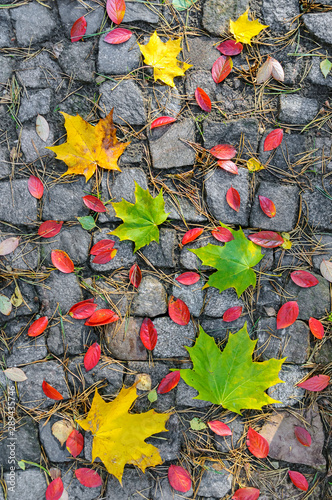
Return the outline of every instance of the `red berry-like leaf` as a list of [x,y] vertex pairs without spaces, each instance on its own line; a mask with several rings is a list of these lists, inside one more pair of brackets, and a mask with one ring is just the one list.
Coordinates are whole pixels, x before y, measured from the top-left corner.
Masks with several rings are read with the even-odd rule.
[[273,202],[268,198],[263,196],[259,196],[259,198],[260,206],[265,215],[266,215],[270,218],[271,218],[275,217],[276,213],[276,208]]
[[297,385],[302,388],[312,392],[318,392],[324,390],[329,384],[330,380],[330,376],[321,374],[321,375],[314,376]]
[[220,160],[229,160],[233,158],[236,154],[237,152],[235,148],[233,146],[225,144],[219,144],[210,149],[210,153],[215,157]]
[[76,42],[82,39],[86,32],[87,26],[87,22],[84,16],[82,16],[76,20],[72,26],[70,34],[71,36],[71,43]]
[[98,305],[94,303],[94,298],[90,299],[88,299],[77,303],[72,306],[69,311],[68,314],[75,319],[86,319],[90,317],[94,312],[98,306]]
[[63,222],[63,221],[58,222],[54,220],[49,220],[44,222],[39,226],[38,231],[38,235],[44,238],[49,238],[55,236],[60,232]]
[[98,363],[100,359],[101,353],[101,349],[100,345],[96,342],[90,346],[86,353],[84,357],[84,361],[85,371],[89,371],[95,367]]
[[56,249],[57,250],[52,250],[51,255],[51,260],[54,266],[60,271],[66,274],[71,273],[74,271],[74,265],[71,259],[66,252]]
[[232,500],[256,500],[258,499],[260,494],[260,490],[256,488],[250,487],[244,487],[246,488],[241,488],[237,490],[234,494],[232,498]]
[[58,500],[60,499],[62,495],[64,490],[63,482],[60,476],[59,478],[54,479],[48,486],[45,493],[46,500]]
[[216,84],[220,83],[228,76],[231,71],[233,66],[233,62],[231,58],[232,57],[221,55],[215,62],[212,67],[212,77]]
[[239,193],[236,189],[231,186],[228,190],[226,194],[226,200],[228,204],[231,208],[237,212],[239,211],[241,202],[240,194]]
[[107,263],[114,258],[117,253],[118,250],[114,248],[111,249],[100,251],[98,253],[94,258],[92,262],[95,264],[105,264]]
[[104,239],[102,240],[101,240],[94,245],[93,246],[90,251],[90,255],[94,255],[96,256],[101,253],[108,251],[110,251],[113,249],[115,242],[112,240],[108,239]]
[[319,284],[319,280],[309,272],[308,271],[298,270],[300,271],[296,271],[292,272],[290,276],[293,282],[297,285],[303,288],[309,288],[315,286]]
[[284,242],[283,238],[277,233],[272,231],[260,231],[262,232],[252,234],[248,236],[249,241],[250,240],[254,243],[262,247],[267,248],[275,248],[282,245]]
[[221,242],[228,242],[234,240],[234,237],[232,233],[227,228],[221,227],[217,227],[216,229],[212,230],[212,236],[216,239]]
[[213,420],[215,421],[209,421],[207,424],[212,431],[216,434],[222,436],[227,436],[232,435],[232,431],[231,430],[227,425],[222,422],[218,420]]
[[233,162],[229,160],[218,160],[217,163],[219,167],[226,171],[235,175],[239,174],[238,173],[238,169],[237,165]]
[[175,372],[171,372],[162,379],[157,389],[157,393],[160,394],[164,394],[169,392],[175,387],[176,387],[180,379],[180,371],[173,371]]
[[69,452],[75,458],[82,452],[84,445],[84,440],[83,436],[80,432],[75,429],[70,433],[70,434],[66,442],[66,447]]
[[281,144],[283,137],[283,130],[281,129],[275,129],[269,133],[264,142],[264,151],[270,151],[276,148]]
[[318,320],[312,317],[310,317],[309,320],[309,327],[311,332],[316,338],[321,339],[323,338],[324,334],[324,327],[322,323]]
[[151,319],[147,318],[145,318],[142,323],[140,330],[140,337],[143,344],[147,349],[151,351],[155,348],[157,341],[158,338],[157,331]]
[[113,22],[118,25],[121,23],[124,17],[126,8],[125,0],[107,0],[106,6],[106,10],[108,15],[112,21]]
[[42,389],[44,393],[46,396],[47,397],[54,400],[63,400],[63,396],[53,387],[45,381],[43,381],[42,385]]
[[168,478],[169,482],[173,489],[177,491],[185,493],[190,490],[192,483],[189,473],[181,466],[171,465],[168,470]]
[[257,432],[249,426],[246,443],[249,450],[255,457],[260,458],[267,458],[269,451],[269,445],[267,440]]
[[293,484],[299,489],[303,491],[307,491],[309,487],[308,483],[305,477],[300,473],[296,471],[288,471],[289,475],[290,478]]
[[108,33],[104,39],[104,42],[111,44],[121,44],[129,40],[133,34],[130,30],[122,28],[115,28],[109,33]]
[[182,239],[182,245],[188,244],[196,239],[203,233],[204,229],[202,228],[194,228],[186,232]]
[[223,316],[223,321],[226,322],[230,322],[234,321],[240,317],[242,312],[242,306],[235,306],[226,310]]
[[198,86],[195,92],[195,98],[197,103],[202,110],[206,112],[211,112],[212,106],[210,98],[206,92],[201,88],[199,87]]
[[106,209],[103,203],[96,197],[91,195],[87,195],[82,198],[85,205],[90,209],[98,213],[102,213],[106,212]]
[[28,181],[28,189],[30,193],[33,197],[37,199],[41,199],[43,195],[44,189],[43,183],[42,183],[40,179],[35,176],[31,175]]
[[109,309],[101,309],[96,311],[89,317],[85,323],[85,325],[92,326],[99,326],[104,325],[115,322],[115,321],[119,320],[119,316],[113,311]]
[[136,288],[138,288],[141,282],[142,278],[142,273],[137,263],[134,263],[129,272],[129,279],[131,284]]
[[239,42],[237,42],[234,40],[226,40],[218,45],[216,48],[224,55],[227,56],[233,56],[237,55],[241,53],[243,49],[243,45]]
[[167,116],[162,116],[152,121],[150,128],[151,130],[155,128],[170,124],[175,122],[176,120],[176,118]]
[[188,324],[190,320],[190,314],[189,310],[187,306],[181,299],[177,299],[175,300],[174,296],[171,296],[169,301],[168,308],[168,312],[171,319],[176,323],[184,326]]
[[91,488],[96,487],[98,487],[102,485],[102,480],[100,476],[95,470],[87,468],[80,468],[75,471],[75,475],[78,480],[83,486]]
[[186,285],[191,285],[196,283],[200,280],[200,276],[198,273],[192,272],[185,272],[178,276],[176,279],[179,283]]
[[308,431],[304,428],[299,426],[295,426],[294,428],[294,432],[297,439],[303,446],[310,447],[312,441],[311,436]]
[[299,314],[299,309],[298,305],[296,301],[290,301],[286,303],[279,309],[277,316],[277,329],[281,329],[286,328],[292,325],[296,320]]
[[48,316],[44,316],[34,321],[30,326],[28,330],[28,336],[32,337],[36,337],[42,334],[45,330],[48,324]]

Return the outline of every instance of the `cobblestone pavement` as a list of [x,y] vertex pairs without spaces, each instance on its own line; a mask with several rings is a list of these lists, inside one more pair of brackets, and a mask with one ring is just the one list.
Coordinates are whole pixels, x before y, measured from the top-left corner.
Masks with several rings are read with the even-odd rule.
[[[3,475],[1,498],[42,500],[50,477],[39,467],[60,469],[69,499],[89,500],[98,499],[230,499],[239,486],[255,486],[261,490],[260,499],[331,499],[331,392],[310,393],[293,386],[309,373],[331,373],[330,287],[319,271],[322,260],[332,258],[331,103],[332,71],[325,79],[319,64],[332,54],[332,0],[313,3],[306,0],[267,0],[250,2],[250,12],[269,27],[234,60],[234,69],[220,85],[211,78],[211,66],[220,55],[215,47],[228,34],[229,18],[234,20],[248,8],[247,0],[200,0],[187,11],[177,12],[169,2],[127,1],[123,25],[135,34],[122,45],[109,45],[103,40],[111,25],[105,11],[105,0],[2,0],[0,9],[0,241],[19,234],[21,243],[13,253],[0,257],[1,293],[10,299],[18,287],[24,301],[7,316],[0,313],[2,367],[22,367],[28,380],[14,384],[0,372],[0,389],[2,393],[0,459]],[[53,423],[63,418],[76,418],[87,410],[96,386],[103,396],[115,396],[123,384],[132,385],[136,374],[149,373],[154,389],[171,368],[191,366],[185,346],[193,345],[199,324],[222,345],[229,332],[237,332],[247,320],[252,339],[258,339],[256,357],[260,360],[288,356],[280,375],[285,383],[269,390],[281,403],[256,411],[244,411],[243,417],[193,398],[196,392],[181,380],[177,387],[150,405],[146,390],[136,404],[136,410],[173,411],[167,436],[151,441],[159,447],[164,463],[143,473],[127,465],[122,486],[97,463],[103,482],[102,488],[85,488],[73,477],[74,469],[91,464],[91,437],[86,432],[84,450],[75,460],[51,433]],[[248,236],[250,228],[290,233],[292,249],[267,249],[258,269],[258,286],[238,298],[234,290],[201,289],[210,273],[188,249],[217,243],[210,235],[219,222],[242,227]],[[120,224],[111,205],[98,217],[96,229],[84,231],[76,218],[90,214],[81,197],[99,191],[102,201],[134,201],[134,181],[155,196],[162,186],[169,218],[161,227],[159,246],[155,241],[134,254],[132,242],[114,239],[118,254],[108,264],[92,264],[89,252],[92,246]],[[100,171],[87,184],[82,176],[61,177],[67,167],[47,148],[66,134],[60,110],[95,123],[113,108],[118,137],[132,142],[120,159],[121,172]],[[183,36],[184,59],[192,65],[184,77],[176,78],[174,89],[154,82],[150,68],[144,67],[137,42],[145,43],[154,30],[166,38]],[[71,305],[93,296],[100,307],[111,307],[122,317],[118,323],[98,328],[87,327],[67,315]],[[267,461],[250,457],[244,442],[249,423],[268,434],[271,416],[282,420]],[[238,177],[219,169],[205,151],[222,142],[237,147]],[[16,487],[10,488],[12,472],[9,462],[7,401],[9,393],[16,402]],[[269,53],[285,68],[284,84],[271,80],[264,86],[253,84],[256,72]],[[172,490],[166,477],[169,464],[183,464],[193,477],[193,489],[183,494]],[[209,430],[195,431],[189,426],[193,416],[208,421],[213,415],[229,423],[234,435],[223,439]],[[188,326],[176,325],[166,313],[170,294],[187,302],[192,318]],[[297,300],[301,314],[289,329],[276,329],[276,313],[286,300]],[[143,317],[151,317],[158,332],[158,344],[150,356],[138,336]],[[52,267],[50,252],[54,249],[65,250],[73,259],[76,272],[65,275]],[[291,270],[307,269],[317,276],[319,285],[308,290],[297,287],[290,279]],[[97,340],[102,346],[101,360],[91,372],[84,371],[83,354]],[[263,152],[264,137],[277,126],[285,130],[282,145],[274,152]],[[37,231],[41,221],[64,220],[61,232],[51,239],[38,238]],[[86,14],[88,36],[82,42],[70,43],[70,28],[75,20]],[[305,419],[314,444],[306,449],[294,440],[293,426]],[[32,321],[47,314],[50,325],[42,336],[32,339],[25,334]],[[288,480],[287,469],[302,471],[311,485],[307,494],[300,491]],[[196,86],[204,88],[213,102],[211,114],[202,112],[193,98]],[[39,175],[46,191],[40,202],[27,192],[29,175]],[[199,270],[203,278],[193,286],[180,285],[173,279],[186,270]],[[65,401],[53,404],[40,389],[44,378],[61,392]],[[310,316],[323,320],[326,332],[322,340],[313,339],[308,326]],[[224,196],[231,185],[242,195],[239,213],[228,207]],[[259,194],[274,200],[278,214],[271,220],[259,208]],[[205,228],[201,238],[183,248],[180,243],[185,232],[192,227]],[[128,271],[136,261],[144,276],[138,291],[129,284]],[[45,117],[51,129],[46,143],[35,132],[36,115]],[[227,308],[242,304],[244,314],[232,324],[221,319]],[[177,123],[150,131],[151,120],[164,115],[177,117]],[[259,160],[266,168],[254,173],[245,168],[249,157]],[[24,471],[18,465],[19,460],[26,460]]]

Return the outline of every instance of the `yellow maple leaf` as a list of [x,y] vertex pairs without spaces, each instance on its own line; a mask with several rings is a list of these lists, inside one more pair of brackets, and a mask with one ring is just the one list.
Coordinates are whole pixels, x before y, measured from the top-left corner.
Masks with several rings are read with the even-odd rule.
[[123,143],[118,142],[116,135],[116,130],[113,123],[113,108],[108,115],[94,126],[87,122],[80,115],[72,116],[62,112],[65,119],[65,126],[67,133],[67,142],[57,146],[47,147],[56,153],[56,158],[65,162],[69,168],[64,175],[77,174],[85,175],[87,182],[96,170],[97,166],[110,170],[116,170],[121,171],[117,164],[118,159],[129,144],[129,142]]
[[252,172],[257,171],[259,171],[265,168],[259,161],[253,158],[250,158],[247,162],[247,166],[248,170]]
[[235,22],[230,19],[230,31],[234,36],[237,42],[245,43],[251,45],[251,39],[255,36],[259,34],[262,30],[268,27],[268,25],[262,25],[257,19],[251,22],[248,18],[248,14],[249,10],[248,8]]
[[177,76],[183,76],[186,70],[193,66],[180,61],[176,58],[182,49],[180,48],[181,38],[174,40],[169,40],[165,43],[163,43],[155,31],[146,45],[138,44],[143,55],[145,64],[154,67],[154,80],[160,80],[171,87],[175,86],[173,79]]
[[158,465],[162,462],[158,449],[154,446],[146,443],[145,439],[156,433],[166,431],[165,424],[171,414],[159,414],[153,410],[139,414],[132,414],[128,412],[137,397],[135,384],[129,388],[122,388],[119,394],[112,402],[106,403],[96,389],[91,408],[85,420],[76,420],[84,430],[89,431],[93,434],[92,457],[93,462],[97,456],[102,460],[109,473],[113,474],[122,483],[122,477],[125,464],[132,464],[138,467],[144,472],[147,467]]

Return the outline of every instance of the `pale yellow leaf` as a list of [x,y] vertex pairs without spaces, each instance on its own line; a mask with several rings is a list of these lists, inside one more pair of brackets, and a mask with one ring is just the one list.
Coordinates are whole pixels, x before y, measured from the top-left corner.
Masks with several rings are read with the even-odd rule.
[[50,128],[49,130],[49,125],[45,118],[42,116],[38,114],[36,120],[36,131],[38,135],[42,140],[44,142],[46,142],[49,136]]
[[230,31],[234,36],[237,42],[245,43],[251,45],[251,39],[256,36],[264,29],[268,27],[268,25],[262,25],[257,19],[251,22],[248,18],[248,14],[249,10],[248,8],[247,11],[242,14],[235,22],[230,19]]
[[19,368],[15,367],[12,367],[5,370],[4,369],[4,373],[8,379],[9,379],[16,382],[21,382],[27,380],[27,377],[23,371]]
[[11,298],[11,302],[13,306],[17,308],[18,307],[22,304],[23,300],[19,287],[16,285],[14,293]]
[[146,391],[150,391],[152,385],[151,376],[145,373],[141,373],[136,375],[135,380],[136,388],[139,390]]
[[60,420],[56,422],[55,422],[52,427],[52,433],[60,442],[62,447],[67,440],[69,436],[74,429],[74,425],[70,422],[67,420]]

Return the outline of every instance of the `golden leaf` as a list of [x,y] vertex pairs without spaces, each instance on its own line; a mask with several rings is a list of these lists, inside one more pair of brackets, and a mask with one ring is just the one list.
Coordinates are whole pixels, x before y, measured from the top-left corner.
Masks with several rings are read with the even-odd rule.
[[287,250],[291,248],[292,246],[292,242],[291,242],[289,233],[283,232],[282,231],[281,235],[284,240],[284,243],[280,246],[284,249]]
[[152,445],[145,442],[147,438],[156,433],[166,431],[165,424],[171,414],[160,414],[152,410],[145,413],[137,414],[127,413],[137,397],[135,384],[129,388],[122,388],[119,394],[112,402],[106,403],[96,389],[91,408],[86,419],[76,421],[85,430],[93,433],[92,460],[99,457],[107,468],[108,472],[112,474],[122,483],[122,477],[125,464],[132,464],[138,467],[144,472],[147,467],[158,465],[162,462],[158,449]]
[[67,420],[62,419],[54,423],[51,430],[52,430],[52,434],[60,441],[62,447],[66,441],[71,433],[74,429],[74,427],[72,423]]
[[182,49],[180,48],[181,38],[174,40],[169,40],[165,43],[163,43],[155,31],[146,45],[138,44],[143,55],[145,64],[154,67],[154,80],[160,80],[171,87],[175,86],[173,79],[177,76],[183,76],[186,70],[193,66],[180,61],[176,58]]
[[257,171],[259,171],[265,168],[259,161],[253,158],[250,158],[247,162],[247,166],[248,170],[252,172]]
[[48,148],[56,153],[56,158],[65,162],[69,168],[64,175],[76,174],[85,176],[87,182],[96,170],[97,166],[110,170],[116,170],[121,171],[117,164],[118,159],[129,144],[129,142],[125,143],[119,143],[116,134],[116,130],[113,124],[113,108],[110,113],[95,126],[91,125],[78,115],[74,116],[61,112],[65,119],[65,126],[67,133],[67,142],[58,146]]
[[258,20],[250,21],[248,18],[248,14],[249,8],[247,11],[242,14],[235,22],[230,19],[230,31],[234,36],[237,42],[245,43],[251,45],[251,39],[255,36],[259,34],[262,30],[268,27],[268,25],[262,25]]

